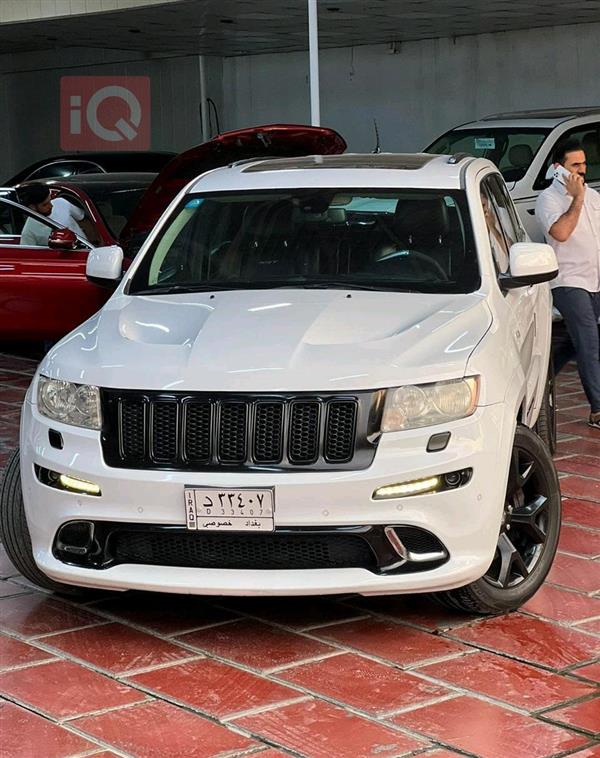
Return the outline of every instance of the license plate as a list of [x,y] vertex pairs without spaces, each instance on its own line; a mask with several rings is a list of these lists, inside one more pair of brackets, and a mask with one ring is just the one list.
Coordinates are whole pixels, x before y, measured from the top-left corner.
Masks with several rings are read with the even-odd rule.
[[185,487],[185,504],[187,529],[201,531],[274,531],[274,491],[270,489],[226,489]]

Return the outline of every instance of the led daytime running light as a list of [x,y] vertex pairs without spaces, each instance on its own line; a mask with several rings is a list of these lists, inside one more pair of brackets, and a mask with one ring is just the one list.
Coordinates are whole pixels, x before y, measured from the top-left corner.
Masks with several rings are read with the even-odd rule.
[[61,474],[59,478],[60,485],[66,489],[90,495],[100,495],[100,487],[97,485],[91,482],[73,477],[63,474]]
[[439,476],[434,476],[426,479],[411,481],[403,483],[381,487],[374,492],[373,499],[381,499],[394,498],[434,491],[438,489],[441,483]]

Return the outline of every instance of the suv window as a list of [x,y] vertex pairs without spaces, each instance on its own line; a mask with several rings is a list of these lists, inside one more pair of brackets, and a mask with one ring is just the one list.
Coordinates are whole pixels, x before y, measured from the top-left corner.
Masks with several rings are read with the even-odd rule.
[[57,161],[38,168],[27,177],[27,181],[56,177],[65,177],[79,174],[90,173],[104,173],[103,169],[97,164],[93,162],[77,160],[78,161]]
[[549,186],[552,180],[545,178],[552,161],[552,153],[559,142],[573,139],[581,143],[582,147],[586,154],[587,168],[586,181],[600,181],[600,123],[593,123],[575,128],[565,133],[552,143],[551,147],[541,170],[533,187],[534,190],[542,190]]
[[437,154],[448,154],[464,152],[474,156],[486,158],[494,162],[507,182],[516,182],[524,177],[535,156],[549,134],[550,129],[503,127],[498,128],[456,129],[446,133],[427,148],[425,152]]
[[498,272],[505,273],[509,270],[509,255],[510,247],[517,242],[524,241],[526,236],[509,194],[503,181],[498,175],[490,175],[483,180],[481,186],[481,197],[490,237],[490,244]]
[[130,284],[129,293],[160,291],[171,288],[240,289],[271,287],[361,287],[371,289],[434,292],[466,292],[476,290],[480,281],[477,259],[474,249],[469,213],[464,192],[444,190],[391,190],[314,189],[305,189],[188,195],[174,212],[142,262]]

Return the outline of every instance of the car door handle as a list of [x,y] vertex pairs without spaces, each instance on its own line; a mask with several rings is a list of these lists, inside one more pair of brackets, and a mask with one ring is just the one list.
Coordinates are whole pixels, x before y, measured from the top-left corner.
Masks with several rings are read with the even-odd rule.
[[533,215],[531,216],[535,215],[535,209],[529,209],[527,210],[528,214]]

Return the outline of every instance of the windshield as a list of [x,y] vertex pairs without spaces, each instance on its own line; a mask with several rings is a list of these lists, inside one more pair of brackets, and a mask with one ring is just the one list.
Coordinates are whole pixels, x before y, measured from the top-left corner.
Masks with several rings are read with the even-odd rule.
[[146,185],[125,188],[121,187],[96,185],[92,184],[79,185],[91,199],[109,230],[117,239],[131,214],[145,192],[150,182],[151,176]]
[[463,192],[430,190],[371,190],[302,189],[187,195],[145,255],[129,286],[129,294],[147,294],[196,290],[277,287],[330,287],[449,293],[474,291],[479,285],[479,271],[473,245],[466,199]]
[[425,152],[436,154],[451,154],[463,152],[473,156],[486,158],[495,163],[506,182],[516,182],[524,177],[536,154],[549,133],[550,129],[506,127],[500,128],[457,129],[446,133],[427,148]]

